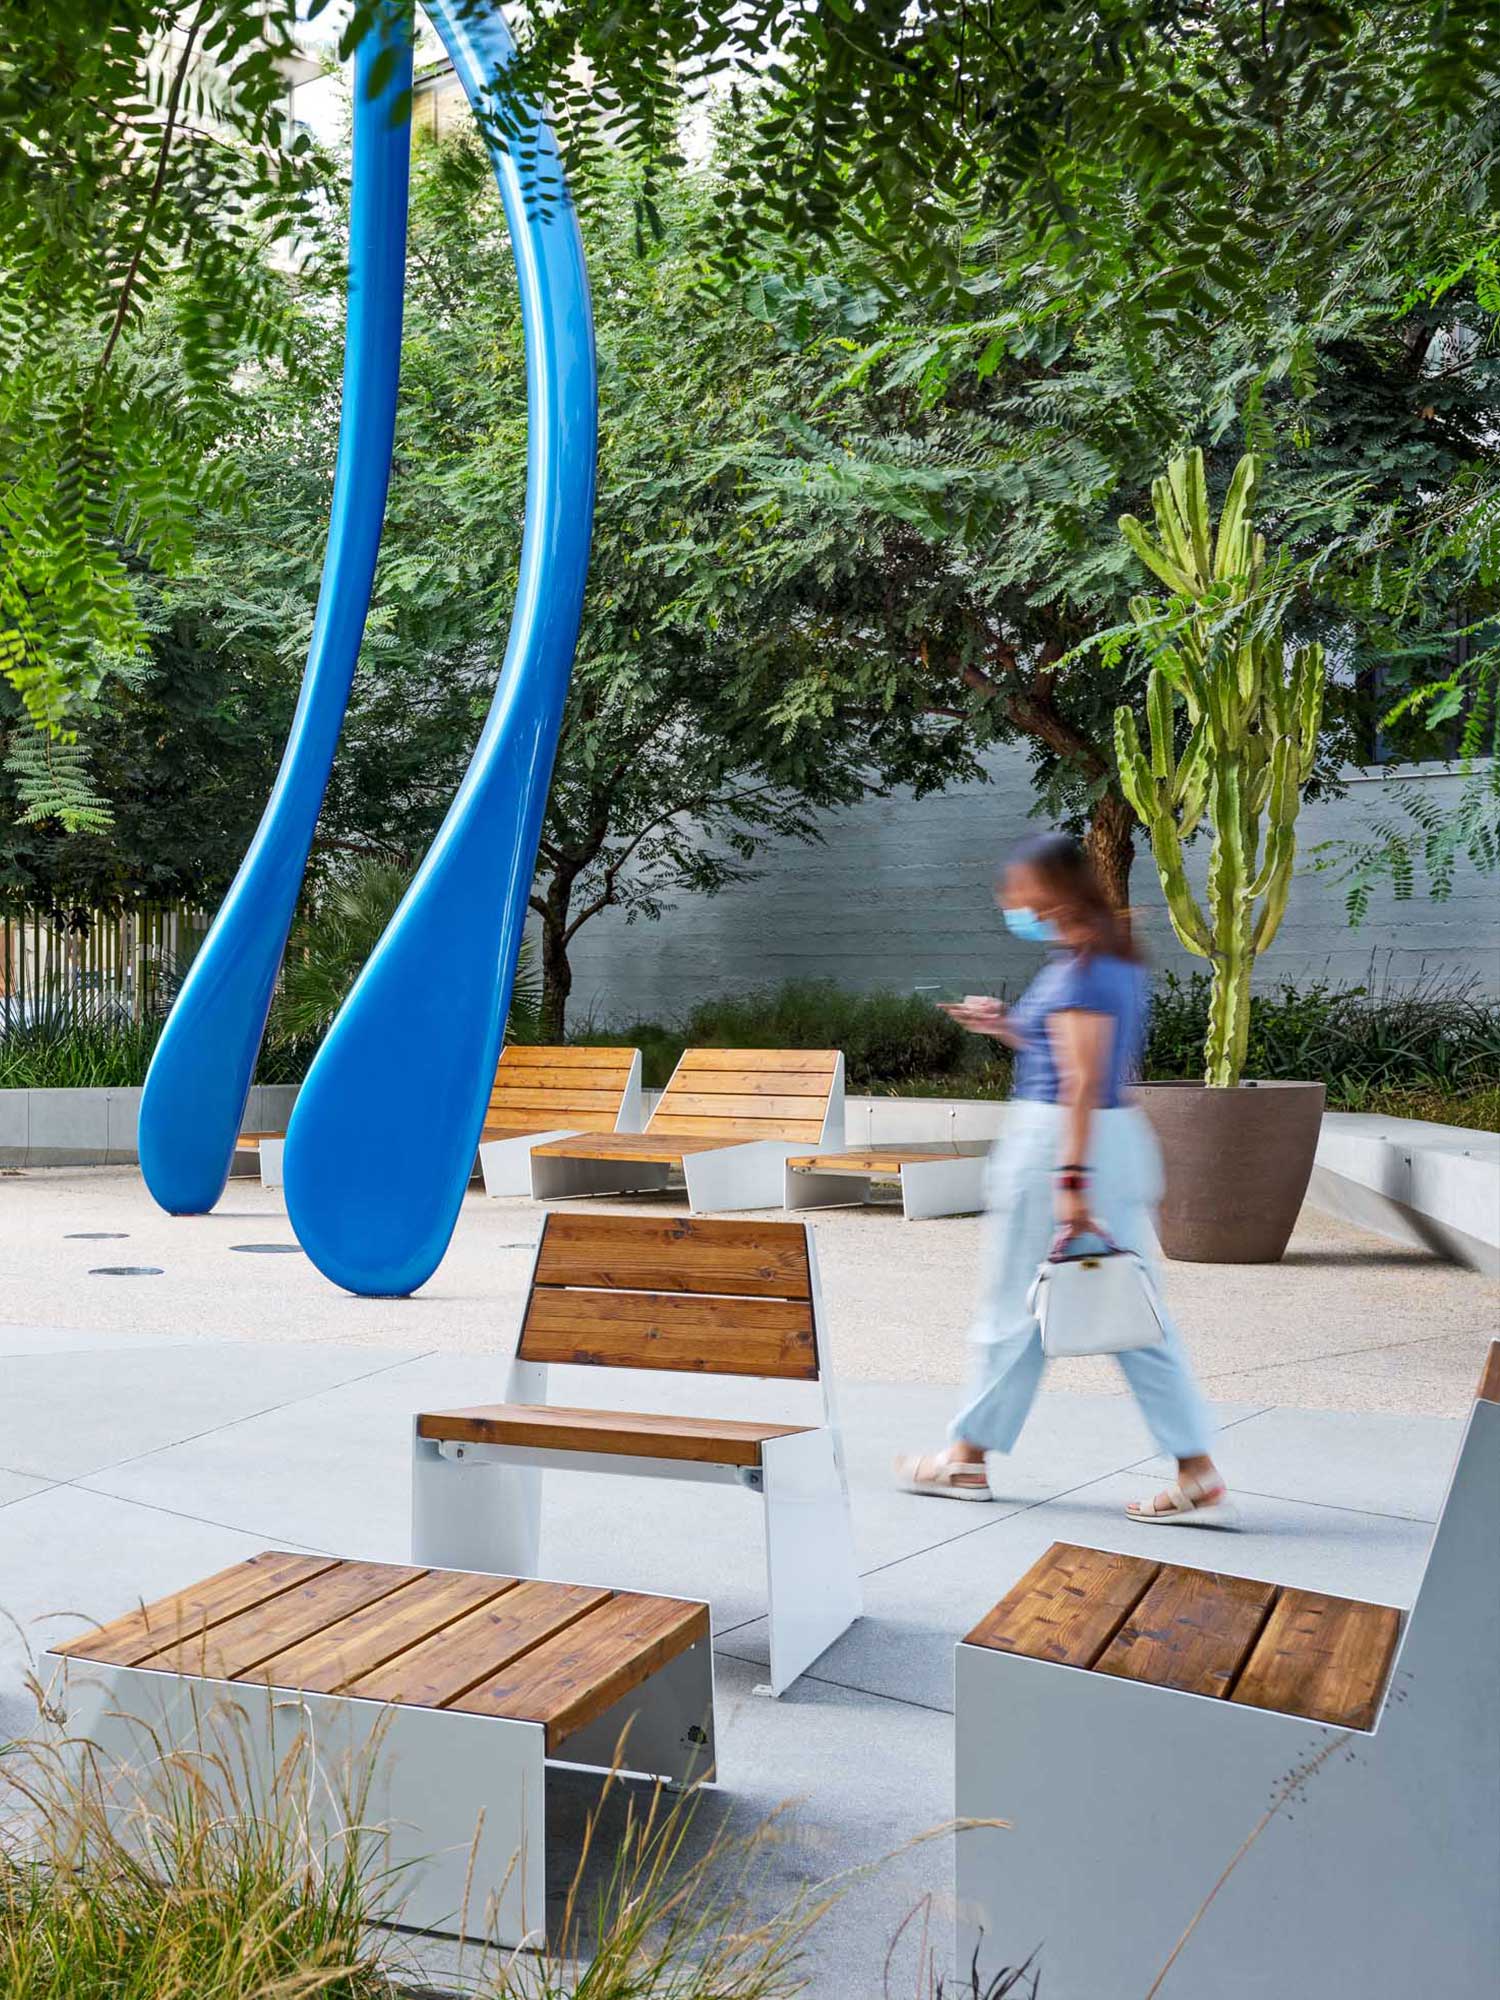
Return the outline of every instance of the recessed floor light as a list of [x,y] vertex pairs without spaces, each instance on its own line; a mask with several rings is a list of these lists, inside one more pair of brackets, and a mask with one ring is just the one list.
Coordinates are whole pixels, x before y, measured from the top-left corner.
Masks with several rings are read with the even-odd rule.
[[93,1267],[89,1275],[164,1275],[163,1267],[141,1266],[115,1266],[113,1267]]
[[233,1251],[256,1254],[302,1254],[300,1245],[281,1243],[248,1243],[230,1246]]

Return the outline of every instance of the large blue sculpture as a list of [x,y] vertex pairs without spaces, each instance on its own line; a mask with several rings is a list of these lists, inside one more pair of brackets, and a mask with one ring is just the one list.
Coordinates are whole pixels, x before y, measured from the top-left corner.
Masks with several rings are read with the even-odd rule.
[[[288,1209],[301,1245],[330,1279],[360,1294],[406,1294],[432,1274],[446,1249],[467,1186],[497,1060],[581,612],[592,520],[597,405],[590,307],[582,250],[554,139],[544,120],[502,145],[491,110],[493,81],[513,58],[514,44],[493,0],[427,0],[427,9],[482,124],[510,228],[525,327],[529,423],[526,524],[509,642],[494,702],[464,780],[422,867],[318,1053],[289,1122],[284,1168]],[[204,1213],[222,1194],[343,714],[370,596],[391,455],[401,320],[410,129],[391,112],[411,81],[410,19],[393,6],[357,51],[349,294],[342,416],[330,535],[307,674],[276,785],[246,859],[184,984],[151,1064],[140,1114],[140,1159],[152,1195],[173,1213]],[[396,64],[379,96],[369,95],[369,74],[386,48]]]

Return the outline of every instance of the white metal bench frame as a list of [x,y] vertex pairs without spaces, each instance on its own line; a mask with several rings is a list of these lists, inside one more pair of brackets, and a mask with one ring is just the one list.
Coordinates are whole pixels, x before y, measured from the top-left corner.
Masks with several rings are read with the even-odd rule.
[[[1491,1990],[1500,1954],[1500,1902],[1494,1891],[1500,1844],[1500,1521],[1500,1402],[1474,1404],[1414,1608],[1406,1622],[1374,1727],[1355,1730],[962,1643],[956,1653],[957,1816],[1006,1819],[1012,1830],[974,1826],[957,1834],[958,1964],[991,1972],[1036,1950],[1047,2000],[1098,2000],[1102,1994],[1144,1994],[1223,1870],[1279,1795],[1285,1799],[1205,1912],[1164,1993],[1212,1992],[1213,2000],[1262,2000],[1271,1991],[1407,2000],[1415,1993],[1477,1997]],[[1282,1989],[1277,1968],[1296,1968]]]
[[[985,1149],[973,1154],[922,1161],[912,1160],[899,1162],[899,1181],[904,1219],[911,1221],[980,1213],[985,1207],[984,1183],[989,1151]],[[815,1169],[794,1169],[789,1162],[784,1167],[783,1206],[791,1213],[827,1207],[861,1205],[869,1201],[871,1182],[887,1177],[876,1170],[864,1175],[853,1171],[821,1172]],[[879,1152],[882,1148],[872,1145],[866,1151]]]
[[[413,1562],[529,1576],[538,1572],[541,1529],[541,1476],[546,1471],[573,1471],[737,1486],[760,1499],[764,1528],[770,1664],[767,1693],[779,1697],[861,1616],[862,1596],[853,1537],[852,1516],[814,1239],[805,1228],[818,1380],[781,1383],[808,1406],[808,1428],[763,1441],[759,1467],[539,1447],[445,1442],[422,1438],[413,1422]],[[503,1402],[546,1406],[550,1364],[512,1358]],[[541,1251],[539,1241],[527,1294],[529,1300]],[[721,1383],[733,1379],[703,1370],[705,1378]]]
[[94,1756],[97,1768],[120,1775],[127,1799],[184,1748],[227,1751],[218,1770],[209,1754],[193,1763],[206,1785],[220,1785],[226,1810],[263,1809],[286,1791],[284,1773],[300,1742],[314,1767],[304,1793],[306,1838],[312,1854],[338,1839],[349,1824],[345,1806],[361,1777],[372,1781],[360,1824],[377,1831],[381,1868],[399,1869],[403,1924],[425,1931],[539,1948],[546,1925],[545,1771],[547,1764],[622,1771],[681,1786],[707,1778],[715,1767],[712,1640],[706,1637],[685,1649],[548,1755],[542,1723],[273,1687],[47,1655],[58,1670],[47,1691],[48,1708],[66,1717],[62,1746],[71,1759]]

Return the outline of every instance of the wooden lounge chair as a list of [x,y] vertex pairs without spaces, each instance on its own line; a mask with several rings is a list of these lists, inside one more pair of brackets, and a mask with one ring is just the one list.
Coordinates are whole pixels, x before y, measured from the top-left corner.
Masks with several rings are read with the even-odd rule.
[[667,1185],[674,1170],[682,1172],[690,1210],[694,1213],[783,1206],[785,1162],[794,1153],[842,1146],[844,1123],[844,1063],[839,1051],[688,1049],[681,1058],[644,1130],[637,1135],[611,1134],[539,1144],[532,1148],[532,1193],[538,1199],[657,1190]]
[[[624,1216],[573,1211],[550,1213],[544,1225],[504,1404],[419,1415],[414,1424],[413,1560],[523,1573],[538,1566],[542,1469],[588,1470],[740,1485],[759,1498],[766,1542],[771,1692],[779,1694],[848,1628],[861,1608],[846,1479],[835,1414],[813,1245],[806,1224]],[[688,1377],[761,1377],[785,1382],[801,1424],[548,1405],[548,1364],[674,1371]],[[719,1384],[719,1408],[733,1402]]]
[[[638,1131],[642,1116],[640,1051],[626,1048],[548,1047],[513,1044],[502,1050],[478,1154],[487,1193],[494,1197],[529,1193],[529,1151],[536,1142],[579,1134]],[[284,1132],[243,1134],[237,1143],[237,1154],[258,1154],[262,1186],[281,1187],[283,1179]]]
[[150,1792],[170,1777],[224,1811],[294,1821],[310,1864],[326,1844],[336,1857],[350,1824],[366,1827],[375,1870],[389,1873],[402,1899],[402,1921],[423,1930],[460,1931],[513,1945],[534,1940],[546,1926],[545,1763],[550,1760],[638,1772],[678,1784],[714,1774],[712,1656],[704,1604],[586,1586],[269,1551],[52,1650],[48,1711],[65,1719],[65,1745],[107,1788],[123,1781],[122,1804],[141,1798],[160,1815],[173,1795]]
[[534,1145],[584,1134],[635,1133],[642,1123],[641,1058],[639,1049],[510,1045],[501,1054],[479,1150],[486,1192],[492,1197],[528,1194],[531,1190],[530,1155]]
[[1053,2000],[1146,1994],[1196,1915],[1202,1913],[1165,1990],[1251,2000],[1279,1991],[1385,2000],[1492,1993],[1500,1957],[1500,1698],[1500,1342],[1491,1351],[1410,1617],[1384,1605],[1070,1545],[1054,1545],[957,1648],[956,1724],[959,1820],[1004,1818],[1014,1831],[976,1825],[957,1834],[958,1962],[986,1974],[1037,1949],[1042,1990]]

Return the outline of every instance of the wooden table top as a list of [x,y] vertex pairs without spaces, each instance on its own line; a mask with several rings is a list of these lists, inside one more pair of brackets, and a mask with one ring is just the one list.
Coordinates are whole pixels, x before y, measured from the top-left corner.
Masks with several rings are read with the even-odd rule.
[[270,1550],[52,1650],[73,1660],[170,1672],[190,1677],[452,1710],[542,1724],[548,1753],[687,1648],[710,1637],[708,1609],[700,1603],[627,1592],[458,1571],[347,1561]]

